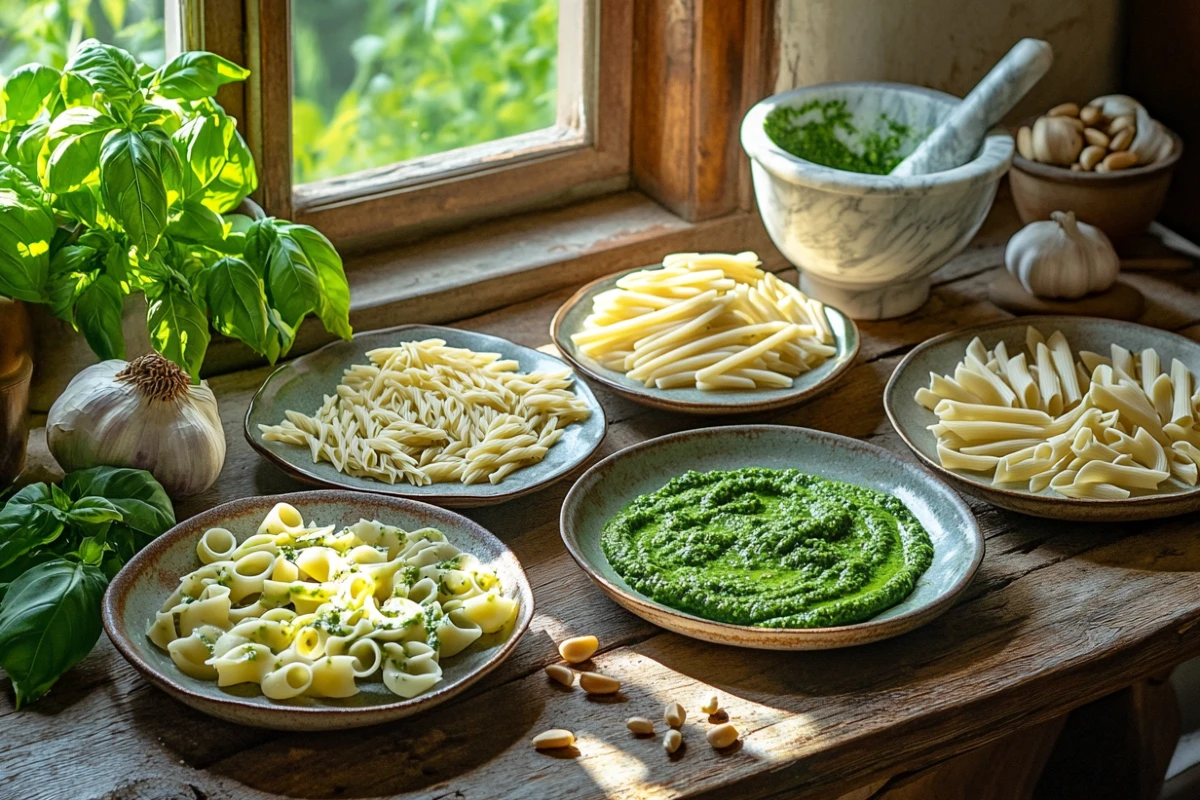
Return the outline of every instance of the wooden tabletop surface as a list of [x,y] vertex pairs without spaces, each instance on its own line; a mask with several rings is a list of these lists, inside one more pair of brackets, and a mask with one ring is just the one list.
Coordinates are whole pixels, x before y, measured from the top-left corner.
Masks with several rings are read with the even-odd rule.
[[[465,696],[410,720],[369,729],[329,734],[290,734],[239,727],[195,713],[146,683],[105,639],[36,706],[16,714],[9,680],[0,678],[0,796],[25,800],[168,798],[387,797],[442,798],[829,797],[902,770],[921,767],[1057,715],[1200,653],[1200,528],[1195,517],[1122,525],[1074,524],[1023,517],[970,500],[986,537],[988,551],[977,577],[959,604],[932,624],[897,639],[842,651],[780,654],[715,646],[659,630],[608,601],[568,556],[558,535],[559,506],[578,471],[549,489],[496,507],[466,512],[509,544],[525,566],[537,597],[537,617],[511,658]],[[987,301],[987,288],[1015,222],[1001,206],[973,246],[938,274],[932,297],[919,312],[899,320],[864,324],[860,360],[833,391],[799,408],[744,419],[805,426],[869,440],[911,459],[882,412],[881,389],[903,353],[924,339],[951,329],[1008,316]],[[241,423],[249,398],[270,370],[263,368],[214,378],[229,447],[223,473],[214,488],[177,506],[180,519],[233,498],[303,489],[248,448]],[[658,718],[665,703],[676,698],[693,707],[710,686],[718,691],[743,740],[732,752],[714,752],[703,739],[706,722],[688,722],[684,750],[669,758],[658,741],[633,738],[623,725],[630,715]],[[1200,339],[1200,275],[1189,273],[1131,273],[1126,277],[1148,297],[1144,322]],[[555,643],[572,634],[595,634],[602,642],[596,669],[622,679],[623,691],[612,699],[592,698],[549,682],[541,668],[557,659]],[[641,408],[596,388],[610,419],[607,439],[590,463],[646,438],[715,422]],[[461,322],[462,327],[496,334],[530,347],[546,344],[549,319],[568,290]],[[574,730],[578,748],[557,757],[533,751],[530,736],[552,726]],[[31,434],[30,478],[56,477],[40,428]]]

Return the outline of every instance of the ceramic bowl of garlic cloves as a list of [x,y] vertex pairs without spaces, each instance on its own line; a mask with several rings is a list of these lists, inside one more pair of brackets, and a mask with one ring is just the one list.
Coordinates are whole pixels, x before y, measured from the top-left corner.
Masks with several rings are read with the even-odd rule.
[[1151,115],[1137,100],[1126,95],[1105,95],[1082,106],[1065,102],[1020,126],[1016,132],[1017,150],[1010,176],[1013,199],[1023,223],[1049,219],[1053,211],[1071,209],[1080,220],[1100,228],[1118,245],[1141,235],[1162,208],[1173,171],[1184,147],[1179,137]]

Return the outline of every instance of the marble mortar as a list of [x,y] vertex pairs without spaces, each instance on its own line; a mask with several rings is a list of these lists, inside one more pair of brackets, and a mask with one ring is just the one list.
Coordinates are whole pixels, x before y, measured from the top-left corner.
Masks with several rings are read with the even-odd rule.
[[826,167],[791,155],[774,144],[763,130],[764,119],[776,107],[801,105],[812,100],[844,99],[860,132],[875,130],[881,113],[915,131],[912,140],[905,142],[900,155],[908,155],[925,135],[937,127],[960,100],[952,95],[923,87],[881,82],[847,82],[816,85],[775,95],[756,104],[742,121],[741,142],[751,161],[753,183],[760,214],[773,243],[800,271],[801,290],[857,319],[881,319],[902,316],[919,308],[929,296],[931,274],[966,247],[988,214],[1000,180],[1012,161],[1015,146],[1011,135],[999,128],[991,130],[973,159],[962,166],[940,172],[904,177],[855,173]]

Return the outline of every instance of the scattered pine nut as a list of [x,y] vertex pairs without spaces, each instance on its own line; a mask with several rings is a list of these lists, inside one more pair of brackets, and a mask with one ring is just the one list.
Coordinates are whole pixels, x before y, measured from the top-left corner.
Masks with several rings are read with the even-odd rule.
[[672,754],[676,752],[682,744],[682,735],[678,729],[669,729],[666,733],[663,740],[663,746],[667,753]]
[[722,749],[730,746],[738,740],[739,734],[735,727],[730,722],[715,726],[707,732],[707,740],[714,749]]
[[595,653],[599,646],[597,636],[579,636],[566,639],[559,646],[559,652],[562,658],[568,662],[573,664],[587,661]]
[[670,728],[680,728],[686,719],[686,711],[680,703],[676,702],[671,702],[666,707],[664,711],[664,719]]
[[614,694],[620,690],[621,684],[618,679],[598,673],[590,672],[582,672],[579,676],[579,684],[588,694],[601,695]]
[[654,734],[654,724],[652,720],[641,717],[632,717],[627,720],[626,727],[633,733],[639,735]]
[[720,710],[720,704],[719,697],[714,693],[705,698],[700,707],[702,712],[711,716]]
[[574,684],[575,676],[575,672],[569,668],[558,664],[551,664],[545,668],[545,672],[550,678],[564,686],[570,687]]
[[565,748],[573,745],[575,740],[574,734],[568,730],[562,729],[552,729],[543,732],[533,737],[532,743],[535,748],[540,750]]

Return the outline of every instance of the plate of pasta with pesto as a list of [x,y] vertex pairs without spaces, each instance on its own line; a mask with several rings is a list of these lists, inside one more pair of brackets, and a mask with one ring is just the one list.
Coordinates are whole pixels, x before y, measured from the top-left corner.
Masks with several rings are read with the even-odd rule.
[[612,600],[650,622],[677,633],[715,643],[756,649],[811,650],[857,646],[902,634],[928,623],[949,608],[968,586],[983,559],[984,543],[977,521],[960,497],[930,472],[872,444],[816,430],[781,425],[736,425],[691,430],[651,439],[621,450],[591,467],[573,486],[563,505],[559,526],[566,550]]
[[287,730],[334,730],[376,724],[411,715],[452,698],[500,664],[514,648],[533,615],[533,593],[516,556],[487,530],[451,511],[400,498],[343,491],[318,491],[236,500],[197,515],[159,537],[126,565],[106,591],[102,616],[105,629],[121,654],[152,682],[186,704],[216,717],[241,724]]
[[801,293],[794,285],[765,270],[755,252],[736,253],[678,253],[667,255],[660,265],[621,272],[587,284],[561,306],[551,322],[551,339],[564,358],[582,373],[620,395],[646,406],[684,413],[711,415],[759,412],[798,404],[830,388],[853,363],[860,345],[856,325],[841,312]]
[[1094,318],[1054,316],[1002,321],[944,334],[915,347],[898,365],[885,389],[884,405],[892,425],[916,455],[962,490],[1003,508],[1042,517],[1088,521],[1129,521],[1164,517],[1200,510],[1200,344],[1170,332],[1133,323]]
[[280,366],[269,376],[251,400],[243,426],[249,445],[283,470],[306,483],[402,496],[450,507],[482,506],[506,501],[547,486],[587,459],[602,442],[606,428],[605,413],[589,387],[559,358],[486,334],[439,326],[407,325],[357,334],[352,340],[335,342]]

